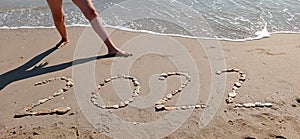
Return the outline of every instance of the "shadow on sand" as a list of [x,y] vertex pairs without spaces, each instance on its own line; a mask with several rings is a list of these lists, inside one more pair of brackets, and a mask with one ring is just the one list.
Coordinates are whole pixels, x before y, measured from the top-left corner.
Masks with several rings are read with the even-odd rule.
[[107,58],[114,57],[113,55],[107,55],[97,56],[86,58],[78,59],[60,64],[54,65],[46,68],[47,64],[41,64],[38,66],[34,66],[38,63],[56,50],[57,50],[60,44],[59,42],[56,46],[36,56],[24,64],[18,67],[17,68],[7,72],[0,75],[0,91],[8,85],[14,82],[36,76],[53,72],[59,71],[65,69],[74,65],[77,65],[92,61],[94,60]]

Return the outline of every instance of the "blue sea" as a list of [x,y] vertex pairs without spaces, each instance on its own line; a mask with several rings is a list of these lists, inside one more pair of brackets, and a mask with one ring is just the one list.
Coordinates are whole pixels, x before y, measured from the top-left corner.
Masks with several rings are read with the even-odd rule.
[[[266,37],[273,33],[300,33],[300,0],[92,0],[95,6],[104,22],[105,26],[124,30],[177,36],[197,38],[203,38],[225,40],[240,41],[258,39]],[[21,28],[48,28],[54,26],[50,11],[45,0],[0,0],[0,28],[4,29]],[[88,22],[78,8],[73,4],[71,0],[64,0],[63,5],[65,13],[66,23],[69,26],[89,26]]]

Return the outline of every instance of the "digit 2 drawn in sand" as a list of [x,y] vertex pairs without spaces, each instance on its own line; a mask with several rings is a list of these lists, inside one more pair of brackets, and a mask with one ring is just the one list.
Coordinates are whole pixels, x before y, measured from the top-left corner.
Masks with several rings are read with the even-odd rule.
[[264,103],[260,102],[250,103],[237,103],[233,101],[237,94],[237,91],[242,85],[246,80],[246,73],[242,71],[239,69],[235,69],[231,68],[233,69],[224,69],[216,72],[217,75],[220,75],[224,73],[229,73],[234,72],[239,73],[239,81],[238,81],[233,85],[232,90],[228,95],[228,99],[227,97],[226,102],[228,105],[232,105],[237,108],[245,108],[264,107],[271,107],[274,105],[271,103]]
[[73,84],[73,79],[62,76],[63,77],[56,77],[50,78],[46,80],[42,81],[40,81],[34,84],[36,86],[46,84],[51,82],[55,80],[62,80],[66,82],[66,86],[56,91],[50,96],[39,100],[29,105],[24,107],[23,110],[22,110],[14,115],[14,118],[20,118],[26,116],[37,116],[41,115],[58,114],[64,114],[68,112],[71,108],[69,107],[59,107],[52,109],[48,109],[36,111],[33,111],[32,109],[49,101],[65,93],[71,88],[73,87],[74,83]]
[[167,110],[165,111],[178,110],[196,109],[202,108],[206,108],[207,106],[204,104],[189,105],[185,106],[165,106],[165,103],[173,98],[173,96],[174,96],[179,93],[191,82],[191,78],[187,73],[177,72],[167,72],[169,73],[164,73],[160,74],[159,79],[160,80],[162,81],[167,79],[168,77],[173,76],[181,76],[185,77],[185,82],[181,84],[181,85],[178,89],[174,90],[170,93],[166,95],[167,96],[161,99],[156,102],[155,107],[156,111],[162,111]]

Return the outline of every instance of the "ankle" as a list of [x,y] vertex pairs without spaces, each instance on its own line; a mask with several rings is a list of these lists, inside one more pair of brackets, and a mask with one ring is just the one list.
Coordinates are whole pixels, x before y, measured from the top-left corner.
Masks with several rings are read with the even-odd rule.
[[120,51],[119,49],[114,48],[110,48],[109,50],[108,48],[108,53],[116,53]]
[[66,38],[62,38],[61,41],[63,42],[67,42],[70,41]]

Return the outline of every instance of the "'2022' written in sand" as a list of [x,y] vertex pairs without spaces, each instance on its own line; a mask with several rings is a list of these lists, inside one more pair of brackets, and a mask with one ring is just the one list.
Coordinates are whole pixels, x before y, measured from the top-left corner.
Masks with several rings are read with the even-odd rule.
[[[100,109],[117,109],[124,108],[134,101],[140,93],[140,83],[135,77],[127,75],[120,75],[118,76],[114,76],[107,79],[100,83],[95,91],[91,92],[91,96],[90,101],[94,106]],[[52,94],[48,97],[39,100],[30,104],[30,105],[26,106],[19,112],[14,115],[15,118],[20,118],[26,116],[35,116],[57,114],[61,115],[70,111],[71,107],[59,107],[51,109],[46,109],[37,111],[33,111],[34,108],[47,102],[65,93],[74,86],[73,79],[62,76],[63,77],[55,77],[42,81],[40,81],[34,84],[35,86],[40,85],[46,84],[56,80],[61,80],[66,82],[65,87],[59,89]],[[99,94],[101,89],[108,83],[117,79],[123,79],[130,80],[133,84],[134,87],[132,97],[125,101],[122,101],[117,104],[113,105],[101,105],[98,101]],[[167,94],[164,98],[159,99],[155,104],[155,111],[167,111],[178,110],[199,109],[203,109],[209,106],[205,104],[195,104],[179,106],[169,106],[165,104],[170,100],[176,95],[180,93],[184,92],[184,88],[191,82],[191,77],[187,73],[179,72],[169,72],[160,74],[159,79],[161,81],[166,80],[168,77],[173,76],[184,77],[185,81],[176,89]],[[245,72],[244,72],[239,69],[224,69],[216,72],[217,75],[221,75],[224,73],[239,73],[239,80],[233,85],[232,90],[228,95],[228,98],[226,99],[226,103],[237,108],[253,108],[258,107],[262,108],[267,107],[271,107],[274,105],[271,103],[264,103],[260,102],[248,103],[238,103],[233,100],[237,96],[237,91],[242,85],[246,80],[246,76]]]

